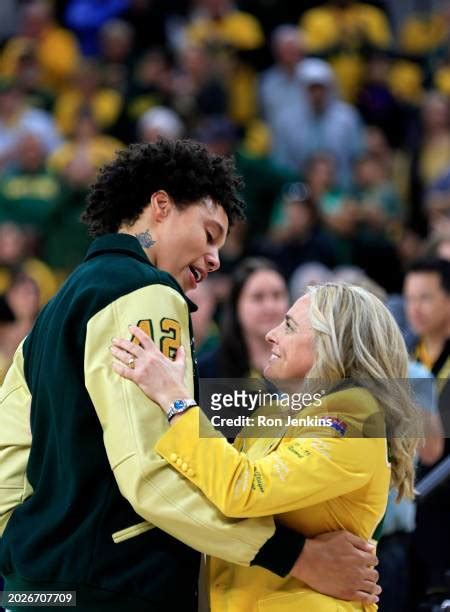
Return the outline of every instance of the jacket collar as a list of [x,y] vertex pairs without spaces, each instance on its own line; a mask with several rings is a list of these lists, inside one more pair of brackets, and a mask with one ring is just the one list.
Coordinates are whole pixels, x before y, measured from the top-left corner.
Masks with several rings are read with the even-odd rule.
[[107,253],[122,253],[139,260],[153,267],[154,267],[146,255],[139,242],[135,237],[128,234],[115,233],[103,235],[95,239],[90,246],[84,260],[85,261],[89,260],[99,255]]
[[[156,269],[157,269],[148,258],[137,239],[133,235],[118,233],[114,233],[101,236],[95,239],[90,246],[84,259],[85,262],[97,256],[108,253],[120,253],[134,258]],[[179,284],[174,277],[170,276],[171,280],[176,286],[186,301],[190,312],[194,312],[198,310],[198,306],[187,297]]]

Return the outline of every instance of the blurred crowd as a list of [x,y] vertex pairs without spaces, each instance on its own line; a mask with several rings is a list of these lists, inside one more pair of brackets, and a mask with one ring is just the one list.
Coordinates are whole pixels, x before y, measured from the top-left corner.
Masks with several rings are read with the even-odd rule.
[[[390,306],[404,332],[414,361],[422,364],[413,376],[437,379],[439,400],[429,408],[429,429],[420,458],[424,471],[449,454],[442,433],[443,391],[450,367],[450,0],[352,1],[232,0],[0,0],[0,380],[17,345],[27,333],[39,311],[83,257],[90,239],[79,220],[88,187],[100,166],[114,157],[116,151],[131,142],[150,142],[158,138],[196,138],[214,152],[233,157],[246,186],[247,221],[233,228],[222,254],[222,270],[198,287],[194,299],[201,305],[194,322],[203,376],[259,376],[267,354],[263,337],[290,301],[301,295],[309,283],[343,279],[370,287]],[[389,584],[381,611],[414,610],[430,589],[444,589],[444,570],[449,569],[450,529],[437,527],[450,516],[449,482],[434,510],[418,510],[417,524],[424,532],[412,543],[415,521],[411,507],[385,534],[387,574],[394,576],[394,601],[389,603]],[[414,576],[408,571],[412,546],[420,548]],[[431,523],[437,531],[431,546]]]

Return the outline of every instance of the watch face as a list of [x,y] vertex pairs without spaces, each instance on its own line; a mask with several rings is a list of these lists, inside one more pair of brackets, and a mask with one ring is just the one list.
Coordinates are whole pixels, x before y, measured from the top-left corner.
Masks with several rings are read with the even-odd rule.
[[185,406],[185,401],[183,400],[176,400],[173,405],[175,410],[182,410]]

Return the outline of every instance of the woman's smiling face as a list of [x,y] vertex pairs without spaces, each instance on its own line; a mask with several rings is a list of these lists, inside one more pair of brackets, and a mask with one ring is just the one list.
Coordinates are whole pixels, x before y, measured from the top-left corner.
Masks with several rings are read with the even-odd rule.
[[309,311],[310,305],[310,297],[306,295],[296,301],[288,311],[283,322],[266,334],[266,339],[272,346],[272,354],[263,374],[273,380],[303,379],[311,369],[315,360],[314,333],[311,323]]

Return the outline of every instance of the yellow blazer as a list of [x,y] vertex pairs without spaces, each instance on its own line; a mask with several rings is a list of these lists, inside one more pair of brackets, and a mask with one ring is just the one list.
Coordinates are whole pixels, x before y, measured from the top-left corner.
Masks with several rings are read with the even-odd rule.
[[[380,412],[377,402],[369,392],[360,387],[336,392],[322,399],[321,408],[306,409],[308,414],[340,419],[328,425],[287,429],[284,436],[279,438],[239,439],[234,447],[216,432],[198,408],[189,409],[158,441],[154,449],[177,470],[199,488],[228,517],[254,517],[277,515],[277,520],[309,536],[344,529],[369,540],[385,513],[390,480],[390,468],[385,437],[365,437],[368,425]],[[291,577],[281,578],[260,567],[244,567],[211,557],[209,567],[211,607],[213,612],[343,612],[359,610],[374,611],[377,607],[339,600],[318,593]],[[297,417],[307,415],[302,411]]]

